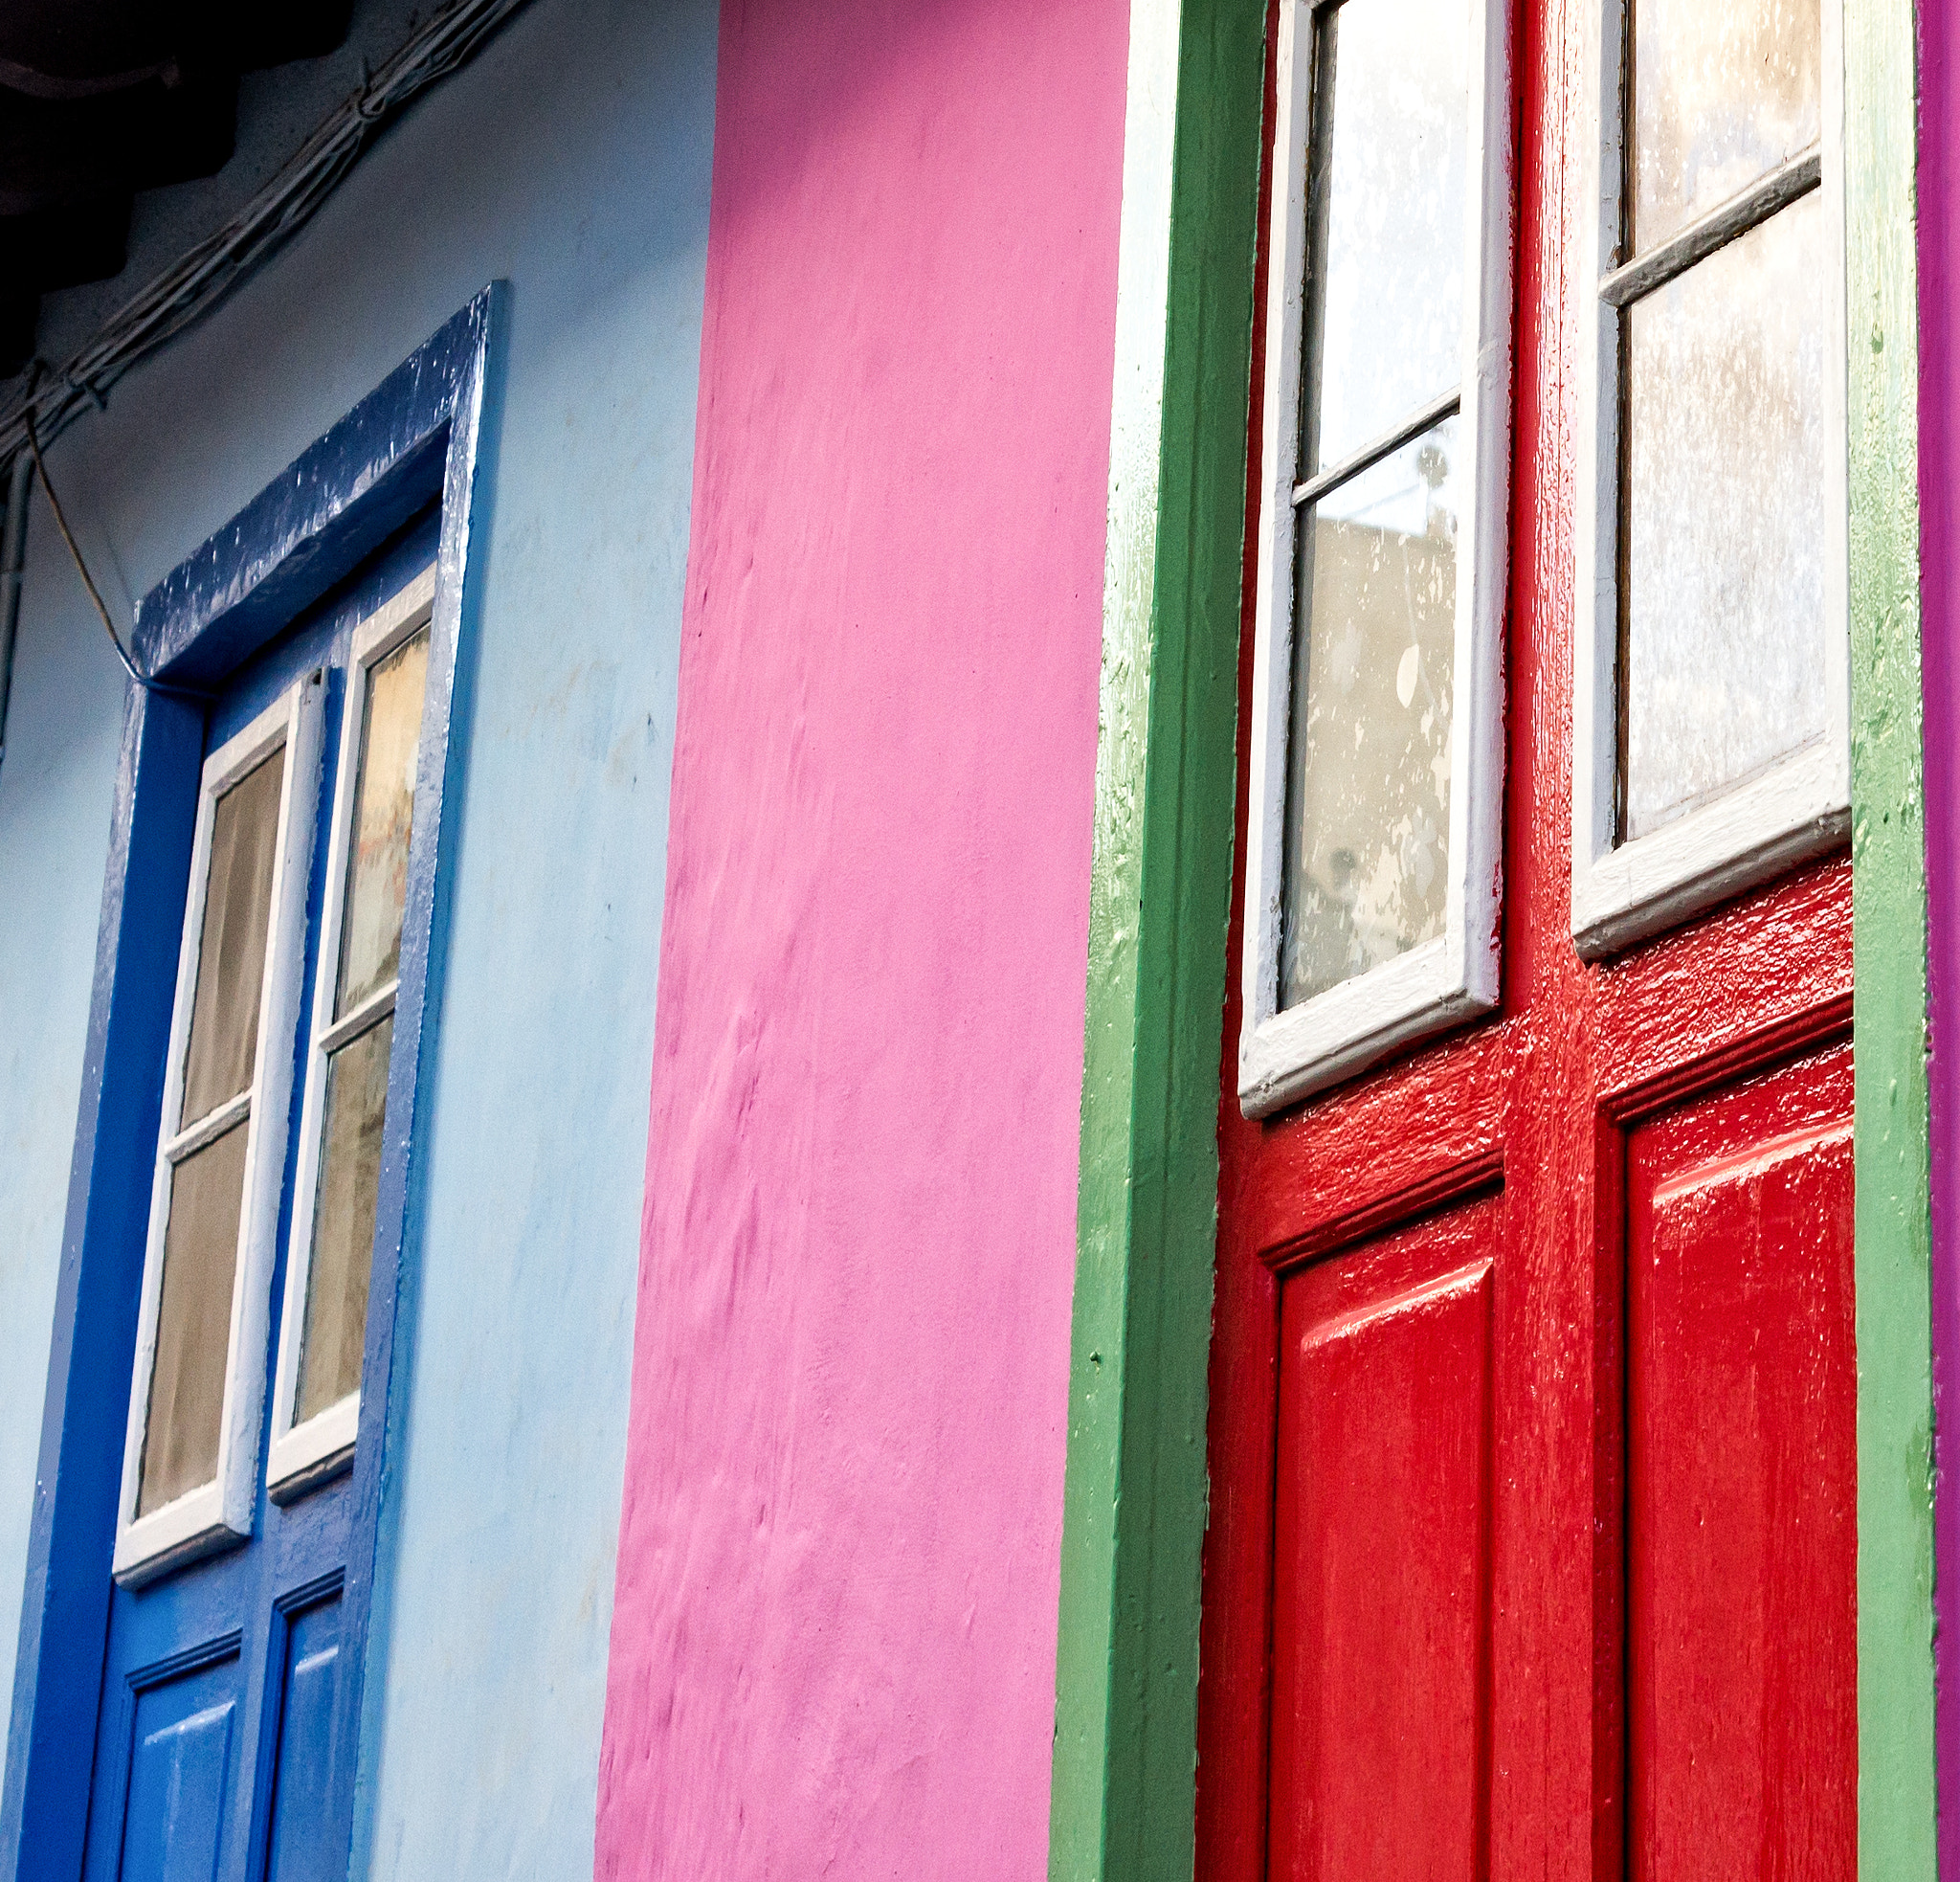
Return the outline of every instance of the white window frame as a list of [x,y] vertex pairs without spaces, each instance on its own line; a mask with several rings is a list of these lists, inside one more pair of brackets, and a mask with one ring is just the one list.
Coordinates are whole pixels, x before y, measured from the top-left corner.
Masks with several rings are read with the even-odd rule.
[[1619,761],[1617,534],[1620,509],[1619,414],[1620,316],[1603,291],[1618,257],[1625,128],[1621,91],[1625,15],[1621,0],[1587,7],[1586,99],[1595,101],[1603,135],[1588,152],[1574,285],[1580,333],[1574,660],[1571,927],[1579,953],[1592,959],[1623,950],[1842,842],[1849,830],[1849,627],[1841,12],[1837,0],[1821,2],[1820,148],[1827,265],[1825,615],[1827,623],[1825,738],[1644,836],[1616,843],[1615,804]]
[[289,1243],[275,1384],[272,1433],[267,1459],[268,1493],[284,1503],[343,1470],[352,1462],[359,1421],[359,1388],[296,1426],[294,1421],[323,1129],[328,1062],[332,1053],[393,1012],[399,975],[338,1022],[332,1018],[340,967],[347,863],[367,709],[374,668],[432,620],[436,572],[432,566],[355,628],[349,657],[334,792]]
[[1459,427],[1472,445],[1471,500],[1459,533],[1446,922],[1443,935],[1285,1010],[1279,997],[1294,632],[1294,496],[1299,469],[1314,0],[1281,0],[1277,49],[1277,100],[1258,555],[1239,1096],[1245,1115],[1260,1117],[1359,1072],[1396,1049],[1494,1009],[1498,1001],[1503,754],[1503,646],[1507,547],[1513,237],[1512,86],[1505,0],[1471,0],[1465,289]]
[[[253,1534],[272,1273],[275,1268],[305,938],[305,907],[321,766],[323,674],[308,674],[206,759],[202,772],[155,1166],[112,1567],[117,1582],[133,1587]],[[157,1340],[172,1172],[176,1163],[242,1117],[248,1133],[216,1470],[212,1480],[139,1519],[136,1513]],[[189,1130],[178,1130],[206,908],[215,808],[224,792],[281,748],[284,755],[255,1064],[248,1090]]]

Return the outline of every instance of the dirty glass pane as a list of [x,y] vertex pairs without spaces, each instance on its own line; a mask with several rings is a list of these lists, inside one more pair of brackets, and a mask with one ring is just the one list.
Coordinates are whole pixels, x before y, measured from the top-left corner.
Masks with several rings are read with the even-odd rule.
[[248,1087],[253,1075],[269,920],[284,749],[270,755],[222,795],[215,806],[196,984],[187,1053],[180,1125],[187,1128]]
[[1825,317],[1822,202],[1815,192],[1635,304],[1629,318],[1626,834],[1638,837],[1763,772],[1777,759],[1822,737],[1825,728]]
[[1634,0],[1633,233],[1637,251],[1649,249],[1818,139],[1820,124],[1820,0]]
[[214,1479],[216,1473],[249,1124],[242,1121],[173,1167],[155,1353],[139,1483],[137,1513],[144,1516]]
[[294,1423],[300,1423],[359,1388],[392,1028],[390,1016],[335,1053],[328,1066],[322,1148]]
[[1318,397],[1318,449],[1306,460],[1309,469],[1338,465],[1425,403],[1452,391],[1461,378],[1468,121],[1468,0],[1347,0],[1319,30],[1320,109],[1328,109],[1327,60],[1332,59],[1330,135],[1316,141],[1326,156],[1309,188],[1325,215],[1325,239],[1315,245],[1319,292],[1319,370],[1309,388]]
[[1467,464],[1459,470],[1459,422],[1453,417],[1332,492],[1301,524],[1303,622],[1296,640],[1280,1004],[1293,1005],[1443,933],[1446,912],[1458,521],[1467,495]]
[[415,773],[429,642],[426,627],[374,667],[370,679],[354,809],[344,917],[337,1018],[397,976]]

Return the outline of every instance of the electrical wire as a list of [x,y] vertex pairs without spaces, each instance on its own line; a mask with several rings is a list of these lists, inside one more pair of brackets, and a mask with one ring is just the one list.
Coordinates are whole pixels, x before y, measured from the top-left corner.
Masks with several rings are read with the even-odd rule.
[[119,660],[131,682],[145,691],[185,698],[207,699],[211,696],[196,689],[168,684],[142,673],[117,629],[108,609],[90,571],[49,477],[41,450],[31,402],[24,414],[28,448],[44,495],[78,573]]
[[324,118],[281,168],[234,217],[170,266],[121,308],[43,392],[45,362],[33,362],[21,403],[0,422],[0,464],[28,453],[60,533],[120,662],[133,683],[150,692],[202,700],[210,695],[155,680],[140,671],[94,581],[48,475],[42,452],[89,404],[105,410],[107,392],[132,368],[208,314],[310,220],[376,138],[418,95],[466,64],[529,0],[457,0],[412,35],[376,72],[363,62],[363,86]]
[[416,32],[348,98],[326,116],[281,168],[233,218],[169,267],[120,309],[42,392],[32,380],[22,404],[0,420],[0,462],[27,445],[35,427],[50,444],[89,403],[104,408],[108,392],[130,369],[210,312],[309,221],[381,132],[415,97],[467,63],[529,0],[456,0]]

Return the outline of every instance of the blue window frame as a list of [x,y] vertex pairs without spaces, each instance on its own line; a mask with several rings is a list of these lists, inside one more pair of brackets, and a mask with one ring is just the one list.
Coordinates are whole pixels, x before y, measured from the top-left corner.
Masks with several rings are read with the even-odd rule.
[[[479,456],[500,289],[487,288],[138,605],[134,649],[144,670],[212,702],[180,693],[128,690],[60,1268],[0,1820],[0,1877],[81,1875],[100,1746],[127,1775],[98,1786],[96,1840],[109,1829],[104,1813],[147,1809],[144,1784],[177,1781],[214,1759],[260,1771],[228,1811],[235,1822],[184,1821],[179,1833],[195,1843],[208,1834],[226,1876],[337,1872],[345,1867],[390,1435],[400,1428],[407,1368],[396,1363],[397,1303],[412,1271],[418,1221],[418,1118],[445,946],[445,804],[460,766]],[[183,921],[207,757],[264,716],[270,702],[323,671],[326,724],[339,728],[349,657],[362,623],[434,560],[422,719],[386,1063],[387,1126],[378,1175],[355,1442],[288,1487],[278,1516],[288,1526],[137,1595],[111,1580]],[[305,985],[312,988],[325,880],[325,845],[316,844],[310,864]],[[286,1155],[278,1271],[268,1277],[275,1321],[292,1229],[293,1151]],[[259,1423],[253,1534],[267,1529],[266,1440],[274,1394]],[[293,1735],[312,1734],[303,1784],[271,1781]],[[224,1578],[259,1577],[258,1621],[228,1622],[237,1591]],[[310,1018],[290,1044],[303,1066],[317,1042]],[[326,778],[335,776],[337,730],[327,731]],[[164,1748],[145,1764],[133,1760],[137,1743]]]

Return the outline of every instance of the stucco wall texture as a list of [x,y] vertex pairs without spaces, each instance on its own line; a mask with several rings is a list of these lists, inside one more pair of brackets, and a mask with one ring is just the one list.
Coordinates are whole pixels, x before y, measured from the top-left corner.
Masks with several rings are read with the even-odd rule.
[[[629,1383],[707,230],[717,23],[714,0],[537,0],[470,65],[390,129],[299,239],[229,302],[135,374],[49,451],[50,465],[98,579],[120,615],[494,278],[508,283],[507,315],[483,447],[484,538],[452,877],[450,956],[427,1118],[423,1231],[408,1312],[411,1401],[389,1496],[360,1782],[357,1875],[589,1878]],[[12,727],[0,795],[0,1672],[11,1668],[123,686],[44,506],[33,511]]]
[[728,0],[720,28],[706,293],[635,1360],[596,1843],[600,1876],[1038,1876],[1045,1865],[1125,51],[1121,0]]

